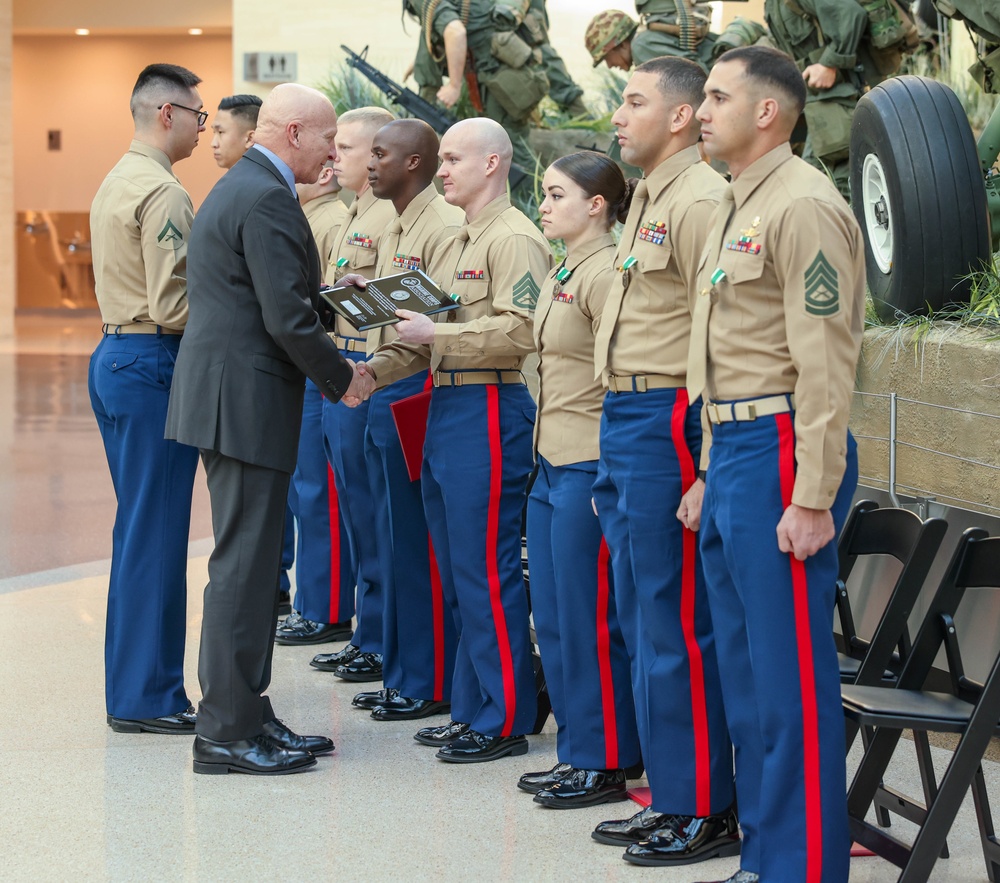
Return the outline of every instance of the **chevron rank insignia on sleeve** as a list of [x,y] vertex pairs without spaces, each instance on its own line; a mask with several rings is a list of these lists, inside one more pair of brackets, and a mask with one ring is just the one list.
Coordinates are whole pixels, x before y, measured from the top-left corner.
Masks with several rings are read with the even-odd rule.
[[170,219],[168,218],[164,226],[157,236],[157,243],[158,247],[169,250],[175,250],[179,248],[183,245],[184,239],[183,235]]
[[814,260],[805,272],[805,308],[807,313],[822,317],[834,315],[839,311],[838,273],[828,262],[823,253],[819,251]]
[[512,300],[514,305],[529,310],[534,310],[536,305],[540,289],[530,272],[526,272],[513,286],[512,295]]

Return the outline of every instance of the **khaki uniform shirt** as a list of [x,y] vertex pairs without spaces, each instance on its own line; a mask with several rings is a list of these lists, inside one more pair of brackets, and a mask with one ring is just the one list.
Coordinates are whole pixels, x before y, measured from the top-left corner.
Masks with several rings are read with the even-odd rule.
[[186,261],[188,240],[194,214],[190,197],[172,172],[169,158],[160,149],[134,139],[128,151],[107,176],[96,194],[91,210],[92,255],[97,297],[103,322],[112,326],[141,322],[176,330],[184,329],[188,316]]
[[349,211],[337,193],[328,193],[315,198],[304,204],[302,208],[317,244],[322,266],[326,266],[328,262],[340,229]]
[[[609,375],[658,375],[676,380],[678,386],[684,386],[698,262],[708,234],[710,219],[725,187],[725,180],[701,159],[697,147],[690,147],[672,156],[639,182],[614,262],[619,271],[607,300],[595,345],[595,371],[607,387]],[[636,260],[629,269],[622,269],[630,257]]]
[[[380,277],[415,269],[421,270],[441,286],[441,281],[436,274],[439,266],[436,258],[443,243],[452,237],[463,224],[464,216],[462,210],[447,203],[431,183],[411,201],[401,214],[394,218],[380,244],[376,275]],[[367,338],[367,350],[370,355],[381,345],[398,338],[392,325],[369,330]],[[430,318],[436,318],[443,314],[436,314]]]
[[[584,243],[548,274],[541,290],[534,320],[534,338],[539,358],[538,370],[540,385],[535,431],[535,447],[538,454],[556,466],[595,460],[599,458],[599,435],[603,396],[602,384],[594,378],[593,363],[594,341],[606,299],[617,275],[614,269],[615,243],[610,233]],[[571,272],[567,279],[563,271]]]
[[758,159],[739,175],[719,207],[701,266],[689,377],[691,389],[704,377],[706,399],[725,401],[794,393],[797,473],[791,502],[812,509],[828,509],[833,503],[845,469],[847,425],[863,327],[865,284],[864,248],[861,232],[849,207],[825,176],[793,155],[785,143]]
[[552,262],[548,243],[537,229],[504,195],[495,199],[442,246],[437,280],[461,305],[446,313],[446,319],[437,324],[433,346],[406,345],[398,340],[379,350],[370,361],[380,387],[430,366],[433,371],[483,369],[518,371],[534,347],[531,322],[540,287]]
[[[377,199],[369,187],[361,196],[356,198],[348,210],[346,218],[336,235],[329,257],[325,281],[333,287],[340,278],[349,273],[358,273],[368,278],[375,278],[380,240],[396,215],[392,201]],[[360,332],[344,318],[338,315],[335,328],[337,335],[358,338]]]

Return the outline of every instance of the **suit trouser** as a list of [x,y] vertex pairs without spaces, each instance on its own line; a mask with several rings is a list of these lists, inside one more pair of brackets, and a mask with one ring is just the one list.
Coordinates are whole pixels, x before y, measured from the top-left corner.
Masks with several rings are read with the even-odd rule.
[[[382,620],[383,598],[375,529],[376,518],[365,452],[365,435],[370,404],[366,401],[354,409],[339,403],[323,402],[323,425],[327,454],[333,469],[342,518],[349,540],[356,581],[356,626],[352,643],[366,653],[383,653],[383,629]],[[342,350],[341,354],[350,361],[364,362],[364,354]]]
[[291,585],[288,572],[294,564],[295,556],[295,539],[294,514],[292,504],[294,497],[294,490],[290,487],[289,499],[286,508],[284,527],[280,580],[279,586],[282,591],[290,591]]
[[117,501],[108,601],[105,646],[106,700],[108,713],[121,718],[145,720],[186,710],[190,703],[184,688],[183,669],[186,628],[186,568],[192,492],[198,454],[195,448],[164,439],[165,417],[180,335],[121,335],[106,335],[97,345],[90,362],[88,383],[91,402],[103,440]]
[[440,571],[445,598],[451,608],[459,638],[452,689],[452,718],[488,735],[523,735],[531,729],[537,710],[528,626],[527,600],[521,567],[521,527],[527,481],[531,468],[531,440],[535,408],[526,387],[520,384],[435,387],[431,399],[421,479],[425,513]]
[[296,561],[296,587],[294,607],[305,619],[323,623],[349,621],[354,615],[355,572],[332,470],[326,454],[323,427],[324,397],[312,381],[306,380],[302,421],[296,468],[292,476],[289,500],[298,523],[298,537]]
[[689,408],[685,389],[658,389],[643,393],[608,393],[604,401],[600,440],[601,454],[594,495],[603,531],[612,555],[615,599],[621,628],[632,663],[633,689],[641,747],[655,811],[700,816],[722,812],[734,801],[733,758],[725,718],[713,632],[695,534],[683,527],[675,516],[682,494],[694,482],[701,442],[700,405]]
[[199,675],[203,696],[198,713],[196,731],[207,738],[226,741],[245,739],[260,734],[264,722],[275,718],[268,698],[262,695],[270,683],[285,510],[290,474],[249,464],[214,451],[201,450],[211,501],[215,546],[208,563],[209,582],[205,589],[199,665]]
[[450,700],[457,639],[454,620],[445,600],[424,514],[420,480],[410,481],[390,404],[423,391],[427,375],[423,371],[376,392],[370,400],[366,452],[377,521],[378,546],[384,604],[383,682],[407,697],[443,701]]
[[[793,414],[785,414],[714,426],[711,465],[703,504],[700,541],[721,670],[727,717],[736,753],[736,776],[743,841],[741,868],[758,873],[767,883],[843,883],[848,879],[849,847],[846,800],[845,737],[838,662],[833,637],[833,614],[838,557],[835,539],[803,563],[778,549],[775,527],[790,502],[795,473]],[[847,468],[832,510],[838,534],[844,522],[857,481],[856,447],[849,436]]]
[[618,621],[613,591],[609,551],[591,506],[592,488],[597,470],[597,461],[555,466],[539,456],[538,471],[529,496],[527,512],[527,536],[533,620],[556,724],[558,760],[581,769],[615,769],[631,766],[641,759],[630,680],[630,663]]

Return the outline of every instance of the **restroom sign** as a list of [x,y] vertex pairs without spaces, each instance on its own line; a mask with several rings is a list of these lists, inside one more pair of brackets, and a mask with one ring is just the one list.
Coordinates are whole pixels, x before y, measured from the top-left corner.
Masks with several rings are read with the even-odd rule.
[[297,80],[297,52],[254,52],[244,54],[244,80],[252,82],[272,83],[293,82]]

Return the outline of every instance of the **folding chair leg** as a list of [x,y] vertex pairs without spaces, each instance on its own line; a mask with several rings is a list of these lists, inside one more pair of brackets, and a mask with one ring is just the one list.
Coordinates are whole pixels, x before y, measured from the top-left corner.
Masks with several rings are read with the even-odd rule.
[[[914,741],[919,769],[924,792],[925,806],[930,807],[933,803],[938,791],[928,736],[925,731],[913,731]],[[946,840],[939,856],[946,859],[950,857]]]
[[848,811],[850,817],[863,822],[868,810],[872,805],[896,746],[901,736],[900,730],[883,727],[876,730],[857,770],[848,791]]
[[988,877],[990,883],[1000,883],[1000,842],[997,838],[994,829],[983,770],[981,764],[977,769],[973,785],[973,794]]
[[[885,828],[891,827],[891,817],[889,811],[883,803],[880,798],[884,789],[884,782],[880,782],[879,788],[876,793],[874,809],[877,823],[880,827]],[[864,750],[866,751],[870,745],[874,732],[874,728],[870,727],[862,727],[860,731]]]

